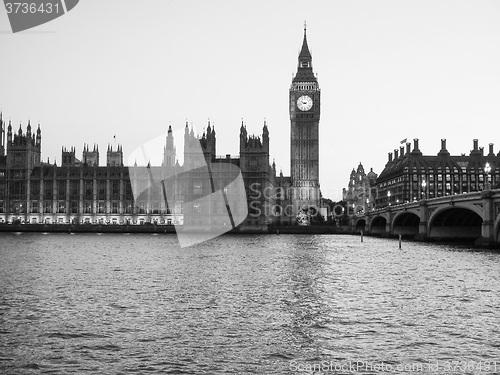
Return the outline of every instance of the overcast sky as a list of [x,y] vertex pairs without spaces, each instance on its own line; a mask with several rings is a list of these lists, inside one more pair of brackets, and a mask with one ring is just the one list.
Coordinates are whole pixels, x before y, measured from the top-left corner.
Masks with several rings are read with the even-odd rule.
[[183,127],[186,119],[202,132],[209,117],[217,130],[217,153],[238,155],[239,129],[243,117],[249,133],[261,134],[264,117],[269,127],[272,158],[285,175],[289,175],[290,124],[288,109],[288,92],[302,41],[304,19],[308,26],[308,40],[322,93],[320,129],[320,179],[323,195],[336,200],[341,198],[341,189],[347,185],[350,171],[360,163],[380,174],[387,160],[387,153],[399,147],[401,139],[420,138],[420,148],[424,154],[437,154],[441,138],[447,138],[451,154],[469,153],[474,137],[487,149],[489,143],[495,143],[495,153],[500,149],[500,1],[355,0],[333,1],[251,1],[83,0],[65,16],[28,31],[12,34],[5,9],[0,10],[0,109],[16,130],[30,118],[33,124],[40,122],[42,130],[42,155],[60,163],[61,147],[75,146],[79,158],[84,144],[99,144],[103,165],[107,145],[115,140],[123,146],[125,156],[143,143],[166,132],[170,123],[175,128]]

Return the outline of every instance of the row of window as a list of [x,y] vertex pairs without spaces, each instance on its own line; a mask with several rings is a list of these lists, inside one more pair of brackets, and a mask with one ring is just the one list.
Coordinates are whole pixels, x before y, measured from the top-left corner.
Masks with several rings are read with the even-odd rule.
[[[114,217],[110,220],[106,218],[91,218],[85,217],[80,220],[77,218],[71,218],[68,222],[67,218],[60,217],[53,219],[46,217],[41,220],[37,218],[33,217],[29,220],[26,221],[22,218],[13,218],[12,222],[16,223],[17,222],[23,224],[81,224],[104,225],[146,225],[150,224],[157,225],[183,225],[183,218],[173,216],[165,218],[139,218],[138,220],[131,218],[126,218],[123,220]],[[0,217],[0,223],[5,223],[4,219]]]
[[55,170],[50,168],[44,168],[40,174],[38,170],[35,170],[30,172],[25,169],[16,169],[11,171],[9,175],[12,178],[26,178],[29,172],[32,179],[33,178],[40,178],[41,175],[45,179],[50,179],[55,178],[59,179],[63,178],[80,179],[80,178],[87,179],[115,179],[122,178],[127,179],[129,178],[129,174],[128,170],[122,173],[118,170],[110,170],[106,169],[98,170],[95,174],[93,170],[84,170],[83,173],[78,169],[69,169],[69,174],[67,169],[59,169]]
[[[294,90],[307,91],[316,90],[318,89],[318,85],[315,83],[305,83],[299,82],[301,83],[294,83],[293,82],[292,87]],[[308,63],[301,63],[304,64],[308,65]]]
[[[376,200],[377,205],[386,205],[388,202],[399,203],[427,198],[432,198],[465,193],[481,191],[485,189],[486,185],[482,183],[478,183],[471,185],[465,183],[461,185],[459,184],[445,183],[437,184],[431,183],[423,191],[418,183],[415,183],[411,186],[414,191],[410,192],[407,187],[398,186],[391,190],[386,190],[380,191]],[[460,185],[462,188],[460,191]]]
[[40,203],[36,201],[31,201],[29,206],[24,202],[19,202],[11,203],[7,208],[5,202],[0,201],[0,213],[22,214],[31,213],[37,214],[42,213],[79,214],[122,214],[158,214],[165,213],[169,214],[170,210],[162,203],[154,202],[149,206],[141,203],[137,207],[132,201],[124,202],[122,209],[120,209],[120,205],[118,201],[112,201],[109,206],[103,201],[96,202],[95,207],[92,201],[83,201],[81,207],[78,201],[72,202],[68,205],[66,201],[58,201],[54,206],[52,202],[44,202]]
[[[9,185],[9,196],[13,199],[19,199],[26,196],[28,191],[28,185],[31,199],[38,199],[43,195],[43,199],[50,200],[55,196],[58,199],[65,199],[68,194],[70,199],[79,199],[81,185],[79,181],[69,181],[69,185],[66,181],[59,181],[55,184],[51,181],[45,181],[41,185],[39,181],[34,181],[29,184],[25,181],[11,181]],[[83,189],[81,192],[85,199],[91,199],[94,194],[94,186],[92,181],[83,181]],[[107,199],[108,186],[106,181],[99,181],[97,185],[97,195],[98,199]],[[121,188],[119,181],[112,181],[109,185],[109,191],[111,198],[117,199],[120,195]],[[130,184],[125,184],[125,197],[132,199],[133,195]]]
[[[444,174],[434,175],[419,175],[413,174],[410,179],[414,182],[418,182],[422,183],[424,180],[426,183],[438,181],[439,182],[445,181],[448,182],[460,182],[458,181],[467,182],[467,181],[474,182],[478,181],[482,182],[486,180],[487,176],[483,174],[459,175]],[[403,181],[409,181],[410,177],[406,175],[382,183],[378,186],[381,188],[397,184]],[[500,179],[500,173],[489,175],[490,182],[499,181]]]

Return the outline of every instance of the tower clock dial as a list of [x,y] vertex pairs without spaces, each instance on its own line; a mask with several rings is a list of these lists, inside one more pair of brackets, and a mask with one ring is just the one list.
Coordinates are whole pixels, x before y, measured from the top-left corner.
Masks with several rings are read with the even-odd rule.
[[307,111],[311,109],[313,104],[313,100],[308,96],[306,95],[302,95],[304,96],[299,97],[297,101],[297,107],[302,111]]

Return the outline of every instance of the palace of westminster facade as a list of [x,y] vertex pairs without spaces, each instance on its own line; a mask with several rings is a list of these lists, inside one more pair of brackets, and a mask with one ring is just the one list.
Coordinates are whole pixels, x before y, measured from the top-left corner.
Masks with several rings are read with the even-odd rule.
[[[276,165],[269,160],[270,140],[268,126],[264,123],[261,136],[249,136],[244,125],[240,126],[240,154],[238,158],[216,156],[216,133],[210,122],[202,136],[198,136],[186,125],[184,132],[184,161],[182,166],[178,164],[172,129],[168,128],[162,166],[137,167],[124,165],[122,147],[108,147],[106,154],[106,166],[99,166],[99,149],[95,145],[91,150],[85,144],[81,160],[76,158],[75,149],[62,149],[61,166],[42,162],[41,153],[42,136],[40,126],[34,131],[28,121],[25,134],[20,127],[17,133],[13,132],[11,122],[7,125],[0,113],[0,223],[145,224],[186,224],[187,215],[195,219],[204,214],[214,216],[226,214],[230,207],[219,207],[209,204],[204,207],[191,207],[190,202],[194,202],[216,190],[223,190],[241,173],[245,187],[248,215],[242,225],[262,228],[270,224],[294,224],[299,211],[312,207],[316,209],[323,207],[319,179],[319,141],[320,91],[316,77],[312,69],[312,60],[304,28],[304,39],[298,58],[298,68],[289,90],[291,153],[291,175],[287,177],[276,173]],[[493,144],[489,144],[488,154],[475,139],[469,155],[452,156],[446,149],[446,140],[441,140],[441,150],[435,155],[423,155],[419,148],[419,141],[415,139],[412,149],[411,142],[390,154],[387,163],[379,176],[371,170],[367,175],[361,163],[350,175],[348,187],[343,194],[348,214],[355,214],[391,205],[500,187],[500,153],[494,154]],[[159,184],[152,185],[145,181],[144,168],[151,174],[174,176]],[[209,167],[211,181],[207,184],[198,174],[188,172],[203,164]],[[167,203],[165,190],[174,198]],[[141,186],[147,187],[142,194],[133,194],[141,190]],[[196,149],[202,152],[201,161]]]
[[[0,117],[0,223],[87,224],[186,224],[187,216],[196,222],[196,217],[206,214],[211,215],[226,214],[230,208],[207,204],[200,208],[198,203],[192,208],[190,202],[198,201],[218,189],[224,189],[241,173],[245,187],[248,215],[241,225],[263,227],[270,224],[293,224],[302,209],[320,208],[322,203],[319,181],[319,141],[320,91],[316,77],[312,69],[312,58],[308,46],[305,28],[303,42],[298,58],[298,68],[289,91],[291,135],[291,176],[277,175],[275,163],[270,164],[270,139],[267,124],[263,124],[262,136],[249,136],[244,125],[240,126],[240,154],[238,158],[216,157],[216,131],[209,123],[202,136],[196,136],[186,123],[184,134],[184,161],[182,166],[178,163],[172,129],[168,128],[162,166],[137,167],[123,165],[123,149],[109,146],[106,153],[106,166],[99,166],[99,149],[95,146],[91,149],[85,144],[81,161],[76,157],[75,148],[62,149],[61,165],[42,162],[41,150],[42,140],[40,124],[35,132],[29,121],[24,133],[21,126],[17,132]],[[149,184],[142,168],[152,175],[176,176],[157,184]],[[191,171],[205,163],[210,173],[210,184]],[[200,163],[200,158],[193,150],[201,150],[204,163]],[[166,200],[165,190],[174,198],[172,202]],[[142,194],[136,194],[142,186],[146,187]]]

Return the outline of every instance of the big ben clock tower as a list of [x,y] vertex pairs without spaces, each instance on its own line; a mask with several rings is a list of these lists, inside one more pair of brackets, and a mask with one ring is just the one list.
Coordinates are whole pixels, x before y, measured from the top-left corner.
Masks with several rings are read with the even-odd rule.
[[312,57],[307,44],[306,29],[304,25],[304,35],[302,47],[299,55],[297,72],[292,82],[289,93],[289,105],[291,125],[291,201],[295,215],[303,208],[312,206],[319,210],[320,204],[319,161],[319,130],[320,108],[320,91],[317,79],[312,70]]

